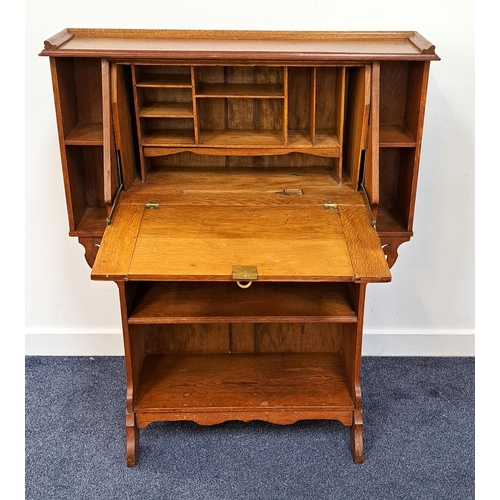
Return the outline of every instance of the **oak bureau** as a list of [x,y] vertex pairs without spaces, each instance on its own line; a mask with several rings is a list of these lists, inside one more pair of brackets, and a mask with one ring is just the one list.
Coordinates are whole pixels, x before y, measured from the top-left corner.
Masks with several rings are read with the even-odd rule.
[[363,462],[363,425],[360,374],[365,293],[368,282],[389,282],[399,245],[411,238],[430,62],[439,59],[432,44],[416,32],[262,32],[67,29],[46,40],[42,54],[50,60],[70,233],[83,245],[93,280],[116,281],[120,299],[127,381],[126,422],[126,457],[129,467],[137,463],[140,429],[155,421],[190,420],[206,426],[230,420],[259,420],[286,425],[304,419],[334,419],[350,427],[352,456],[356,463]]

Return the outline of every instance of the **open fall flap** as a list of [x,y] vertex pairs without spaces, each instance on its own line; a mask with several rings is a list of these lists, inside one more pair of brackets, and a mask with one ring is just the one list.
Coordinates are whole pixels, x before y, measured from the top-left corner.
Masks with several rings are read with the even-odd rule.
[[258,281],[351,281],[374,282],[390,281],[391,277],[377,234],[371,225],[366,207],[362,205],[340,205],[328,210],[321,204],[314,206],[249,206],[231,207],[219,205],[211,206],[171,206],[161,202],[158,208],[148,209],[144,205],[120,203],[117,207],[112,223],[106,230],[92,272],[92,280],[194,280],[231,281],[233,265],[257,266]]

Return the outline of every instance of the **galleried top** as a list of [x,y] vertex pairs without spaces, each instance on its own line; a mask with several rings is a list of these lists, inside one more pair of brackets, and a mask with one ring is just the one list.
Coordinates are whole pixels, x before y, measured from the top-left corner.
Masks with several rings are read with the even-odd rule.
[[39,55],[58,57],[84,57],[89,55],[110,58],[145,59],[165,58],[190,61],[200,59],[277,61],[282,60],[302,62],[316,62],[337,60],[347,62],[378,60],[439,60],[433,45],[416,31],[386,32],[294,32],[272,31],[221,31],[108,29],[72,29],[68,28],[44,41],[44,49]]

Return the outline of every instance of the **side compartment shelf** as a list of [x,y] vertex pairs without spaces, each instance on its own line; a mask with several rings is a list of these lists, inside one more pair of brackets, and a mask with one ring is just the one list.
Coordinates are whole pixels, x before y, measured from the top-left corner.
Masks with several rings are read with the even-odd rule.
[[59,133],[69,219],[70,235],[101,237],[105,227],[106,211],[104,201],[103,110],[101,60],[85,58],[58,58],[51,61],[56,109],[59,127]]
[[376,227],[390,267],[396,262],[399,245],[410,239],[413,233],[413,222],[420,155],[429,70],[430,62],[386,61],[380,63],[380,95],[379,184],[380,196],[376,222]]
[[380,62],[380,203],[377,221],[377,231],[384,236],[390,236],[391,234],[406,233],[411,236],[413,223],[414,203],[421,143],[429,66],[429,62]]

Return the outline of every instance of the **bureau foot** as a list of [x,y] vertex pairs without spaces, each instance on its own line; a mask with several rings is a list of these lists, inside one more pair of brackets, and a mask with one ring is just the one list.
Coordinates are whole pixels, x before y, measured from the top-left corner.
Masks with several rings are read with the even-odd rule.
[[128,413],[126,416],[126,458],[128,467],[134,467],[136,464],[139,445],[139,431],[135,424],[135,415],[132,413]]
[[355,463],[359,464],[363,463],[363,440],[362,431],[363,427],[362,418],[362,411],[355,411],[353,417],[353,423],[350,429],[351,447],[351,452]]

